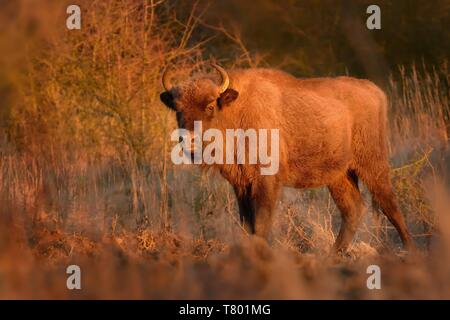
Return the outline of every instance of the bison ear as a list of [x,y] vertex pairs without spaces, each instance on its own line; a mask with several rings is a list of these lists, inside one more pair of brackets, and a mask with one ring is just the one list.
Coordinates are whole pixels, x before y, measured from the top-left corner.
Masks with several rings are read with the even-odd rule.
[[172,94],[167,91],[164,92],[160,94],[160,98],[161,102],[163,102],[166,106],[172,110],[176,111],[175,105]]
[[224,91],[217,100],[218,106],[221,108],[225,106],[230,104],[238,98],[239,93],[236,91],[232,89],[228,89]]

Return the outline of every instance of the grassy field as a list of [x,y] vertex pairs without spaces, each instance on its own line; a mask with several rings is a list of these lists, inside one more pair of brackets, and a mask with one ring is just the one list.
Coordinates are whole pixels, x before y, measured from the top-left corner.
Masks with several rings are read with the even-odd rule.
[[[236,298],[311,299],[450,298],[450,228],[449,71],[447,62],[434,67],[423,64],[399,66],[387,76],[384,88],[390,99],[389,136],[393,181],[399,202],[420,253],[411,256],[402,251],[399,239],[391,224],[371,206],[370,196],[362,185],[368,212],[347,255],[337,258],[329,254],[340,224],[340,215],[326,189],[305,190],[285,189],[278,205],[272,239],[269,244],[246,235],[238,223],[237,205],[231,187],[217,174],[189,166],[174,166],[170,160],[170,133],[175,127],[175,118],[159,101],[161,71],[169,63],[177,63],[178,77],[186,76],[194,66],[201,70],[201,62],[208,60],[207,42],[190,41],[191,33],[202,23],[196,14],[179,21],[170,6],[153,1],[79,1],[90,9],[83,11],[83,28],[78,31],[66,31],[65,26],[65,3],[47,2],[45,9],[30,1],[18,1],[21,5],[7,5],[1,13],[0,62],[0,108],[0,298]],[[238,35],[216,27],[215,32],[232,43],[235,49],[222,63],[225,67],[264,65],[257,56],[250,53]],[[66,266],[78,264],[82,271],[82,291],[66,289]],[[382,290],[368,290],[366,268],[374,264],[381,266]]]

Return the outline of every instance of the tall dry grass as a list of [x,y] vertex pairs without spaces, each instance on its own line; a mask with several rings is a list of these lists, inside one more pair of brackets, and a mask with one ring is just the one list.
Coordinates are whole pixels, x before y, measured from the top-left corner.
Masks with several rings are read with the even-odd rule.
[[[0,176],[0,297],[7,298],[450,298],[449,261],[448,181],[449,85],[447,64],[435,69],[404,67],[393,73],[388,91],[390,98],[390,148],[393,166],[393,179],[402,209],[416,241],[423,252],[422,256],[404,258],[396,232],[371,204],[368,192],[364,194],[369,210],[347,257],[336,259],[327,256],[338,229],[340,216],[326,190],[285,190],[279,206],[271,245],[249,238],[237,223],[237,210],[232,190],[217,174],[205,173],[190,167],[175,168],[169,160],[169,134],[175,125],[173,116],[159,104],[160,74],[166,65],[177,62],[177,76],[187,76],[190,69],[208,58],[204,43],[190,41],[192,30],[197,27],[202,11],[193,4],[191,15],[181,22],[168,3],[157,1],[82,1],[84,27],[79,31],[65,31],[65,2],[40,4],[24,0],[7,5],[0,20],[5,31],[0,39],[2,73],[0,77],[2,100],[1,120]],[[67,291],[65,269],[68,264],[79,264],[83,270],[82,291]],[[366,271],[368,264],[380,264],[383,276],[383,289],[379,291],[366,290]],[[244,63],[252,59],[240,39],[229,34],[241,52],[230,53],[230,64],[241,63],[238,57],[245,56]]]

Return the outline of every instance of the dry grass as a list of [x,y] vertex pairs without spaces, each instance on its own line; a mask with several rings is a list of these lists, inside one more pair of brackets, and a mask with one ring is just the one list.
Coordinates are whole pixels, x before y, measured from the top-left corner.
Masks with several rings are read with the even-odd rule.
[[[64,25],[64,15],[52,15],[44,12],[64,12],[62,2],[52,9],[34,8],[32,2],[22,1],[11,16],[6,9],[0,21],[6,32],[0,39],[4,52],[0,64],[4,68],[0,78],[3,98],[0,158],[0,298],[339,298],[450,298],[450,212],[448,135],[449,131],[449,82],[447,64],[438,69],[402,68],[393,76],[388,90],[392,102],[390,118],[390,145],[393,167],[393,179],[402,209],[421,251],[418,256],[404,256],[396,233],[384,217],[371,208],[369,194],[364,193],[369,210],[348,255],[340,258],[327,256],[340,223],[340,216],[326,190],[285,190],[277,211],[273,237],[270,245],[245,235],[237,222],[237,210],[232,190],[219,176],[188,167],[174,167],[168,159],[170,148],[168,134],[175,125],[173,117],[158,103],[160,73],[168,63],[177,62],[180,76],[185,76],[190,68],[204,60],[206,54],[202,43],[191,42],[190,36],[201,12],[194,5],[193,14],[183,21],[177,19],[168,5],[157,1],[129,1],[86,1],[82,31],[68,32],[54,25]],[[82,270],[82,291],[67,291],[65,268],[70,264],[79,264]],[[367,290],[366,267],[377,263],[382,269],[382,290]],[[231,63],[241,64],[235,57],[244,57],[244,64],[255,63],[238,37],[228,34],[242,52],[230,56]]]

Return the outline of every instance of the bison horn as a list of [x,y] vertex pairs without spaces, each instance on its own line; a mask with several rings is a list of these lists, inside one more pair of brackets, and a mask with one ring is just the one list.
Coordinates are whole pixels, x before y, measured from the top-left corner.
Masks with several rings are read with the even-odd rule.
[[168,68],[167,66],[163,73],[162,78],[162,82],[163,86],[166,91],[170,91],[172,88],[172,86],[169,75],[168,74]]
[[212,67],[216,69],[220,74],[222,79],[222,82],[220,86],[220,93],[223,93],[228,88],[229,84],[229,77],[227,73],[223,68],[216,64],[212,63]]

